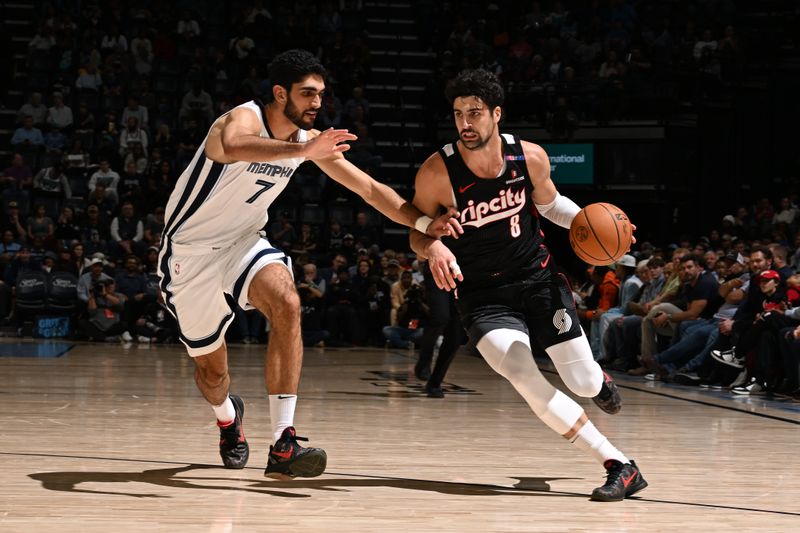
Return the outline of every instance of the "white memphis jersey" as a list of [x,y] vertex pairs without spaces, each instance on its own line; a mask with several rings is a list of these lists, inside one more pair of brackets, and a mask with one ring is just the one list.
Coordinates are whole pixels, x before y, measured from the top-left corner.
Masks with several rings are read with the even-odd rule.
[[[180,176],[166,206],[164,237],[177,244],[214,248],[226,248],[244,236],[258,232],[268,222],[268,208],[284,189],[299,165],[305,160],[301,157],[265,162],[238,162],[223,164],[208,159],[205,153],[207,135],[189,165]],[[260,117],[262,122],[261,137],[271,138],[261,106],[253,100],[239,106],[250,109]],[[305,142],[307,138],[307,131],[300,129],[296,141]]]

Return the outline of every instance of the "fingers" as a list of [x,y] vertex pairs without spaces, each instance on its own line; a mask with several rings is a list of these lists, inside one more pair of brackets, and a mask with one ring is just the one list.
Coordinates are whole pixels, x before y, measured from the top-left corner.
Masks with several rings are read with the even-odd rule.
[[334,152],[336,152],[340,153],[348,151],[351,147],[349,144],[337,144],[333,149]]
[[436,262],[431,269],[435,282],[439,288],[448,292],[456,287],[455,282],[448,268],[444,267],[441,263]]

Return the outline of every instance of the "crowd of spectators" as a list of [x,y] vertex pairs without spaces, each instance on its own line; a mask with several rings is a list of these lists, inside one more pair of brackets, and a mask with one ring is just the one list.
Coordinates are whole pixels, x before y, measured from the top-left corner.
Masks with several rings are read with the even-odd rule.
[[[360,136],[346,156],[368,172],[382,165],[370,135],[370,104],[365,93],[370,67],[361,2],[270,4],[257,1],[224,3],[201,2],[203,9],[184,10],[165,4],[88,2],[48,4],[29,49],[28,99],[18,110],[18,128],[11,139],[14,155],[0,177],[2,193],[0,315],[19,326],[24,313],[14,311],[18,282],[24,275],[69,273],[75,277],[79,302],[73,316],[77,334],[85,338],[166,342],[179,337],[157,289],[156,265],[166,202],[177,177],[196,152],[212,119],[244,101],[270,96],[264,67],[278,49],[301,45],[316,51],[329,69],[328,89],[317,127],[348,127]],[[796,194],[739,207],[703,236],[682,238],[667,247],[641,243],[611,271],[598,266],[585,280],[576,277],[576,295],[597,358],[608,366],[657,379],[715,387],[727,385],[748,394],[797,392],[797,272],[800,267],[800,223]],[[707,10],[688,17],[685,9],[663,13],[645,2],[589,2],[568,10],[564,2],[532,3],[493,2],[477,5],[419,3],[419,32],[438,56],[437,92],[460,68],[482,66],[496,72],[508,87],[510,117],[540,121],[567,137],[578,120],[635,117],[664,86],[674,91],[669,98],[718,98],[740,74],[741,46],[734,26],[711,24],[724,2],[706,2]],[[425,301],[424,268],[405,249],[387,250],[383,233],[371,212],[342,209],[353,198],[328,183],[315,167],[303,166],[284,196],[267,229],[272,242],[292,256],[303,311],[302,330],[305,345],[371,345],[403,348],[419,344],[431,311]],[[239,310],[228,338],[249,343],[266,341],[269,326],[258,312]],[[319,205],[315,211],[298,208],[307,202]]]
[[[437,93],[464,68],[482,67],[495,73],[504,82],[507,93],[506,113],[514,120],[543,125],[557,138],[569,138],[581,121],[606,122],[623,119],[666,119],[680,104],[691,105],[704,101],[719,101],[726,98],[726,90],[743,78],[745,51],[734,21],[737,15],[735,4],[726,1],[688,2],[641,2],[633,0],[589,1],[585,2],[551,1],[516,2],[497,0],[484,3],[450,2],[425,4],[422,31],[430,48],[437,56],[437,74],[433,82]],[[446,116],[450,111],[442,104],[438,116]]]

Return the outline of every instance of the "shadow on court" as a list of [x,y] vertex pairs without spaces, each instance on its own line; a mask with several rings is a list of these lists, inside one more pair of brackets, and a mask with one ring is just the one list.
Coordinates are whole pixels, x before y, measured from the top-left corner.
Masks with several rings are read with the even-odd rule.
[[[487,484],[482,484],[346,474],[328,473],[323,478],[311,479],[299,479],[291,481],[256,480],[243,476],[244,472],[226,471],[226,477],[204,475],[205,471],[220,471],[220,467],[208,465],[191,464],[186,466],[153,469],[140,472],[103,472],[80,471],[46,472],[30,474],[30,478],[40,482],[44,489],[64,492],[117,495],[141,498],[168,498],[172,496],[151,490],[143,492],[124,491],[122,485],[129,483],[139,483],[153,486],[182,489],[240,491],[289,498],[310,498],[311,494],[294,492],[298,490],[312,490],[336,492],[378,487],[420,491],[461,496],[531,495],[551,492],[549,481],[576,478],[513,478],[519,481],[512,487]],[[559,492],[558,495],[586,498],[586,495]]]

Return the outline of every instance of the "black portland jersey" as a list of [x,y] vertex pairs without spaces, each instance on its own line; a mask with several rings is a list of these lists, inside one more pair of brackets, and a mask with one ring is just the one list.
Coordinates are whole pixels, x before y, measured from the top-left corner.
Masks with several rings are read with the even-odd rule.
[[464,232],[458,239],[449,238],[446,243],[456,257],[464,275],[464,282],[459,285],[461,290],[500,284],[530,276],[533,272],[548,267],[549,253],[543,242],[544,235],[540,228],[537,211],[532,200],[533,185],[529,177],[521,143],[518,137],[507,134],[501,134],[505,164],[503,173],[496,178],[488,179],[478,177],[468,168],[454,143],[445,145],[439,152],[446,165]]

